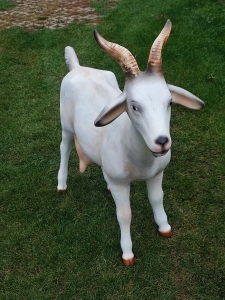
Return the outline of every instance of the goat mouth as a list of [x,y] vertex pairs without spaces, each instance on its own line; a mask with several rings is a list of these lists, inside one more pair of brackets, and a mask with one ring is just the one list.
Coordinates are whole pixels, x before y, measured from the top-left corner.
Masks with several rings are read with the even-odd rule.
[[170,149],[160,152],[155,152],[151,151],[154,157],[160,157],[165,155],[169,150]]

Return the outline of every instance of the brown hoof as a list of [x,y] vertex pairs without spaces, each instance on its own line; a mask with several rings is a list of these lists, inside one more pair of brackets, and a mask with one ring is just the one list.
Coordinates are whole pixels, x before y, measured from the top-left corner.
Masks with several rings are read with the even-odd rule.
[[64,190],[58,189],[57,188],[57,192],[60,193],[67,191],[67,189],[62,189]]
[[130,259],[125,260],[127,259],[123,259],[123,263],[126,267],[133,266],[135,263],[135,258],[134,257]]
[[110,194],[111,192],[111,191],[108,187],[107,190]]
[[172,235],[172,230],[165,232],[159,231],[160,235],[166,238],[170,238]]

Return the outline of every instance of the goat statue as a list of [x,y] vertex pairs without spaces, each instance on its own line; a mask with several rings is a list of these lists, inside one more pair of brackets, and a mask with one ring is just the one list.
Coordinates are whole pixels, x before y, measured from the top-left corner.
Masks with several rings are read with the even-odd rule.
[[115,202],[118,222],[121,230],[121,238],[122,258],[125,266],[131,266],[135,263],[130,232],[131,215],[130,200],[130,185],[133,180],[145,180],[147,185],[148,197],[153,210],[154,218],[160,234],[164,237],[171,237],[172,233],[163,205],[163,193],[162,186],[163,172],[170,160],[171,155],[170,151],[171,145],[170,126],[171,104],[176,103],[192,109],[198,110],[204,108],[204,102],[186,90],[166,83],[162,71],[162,60],[161,55],[162,49],[169,36],[172,26],[169,19],[163,29],[152,45],[150,52],[146,72],[141,72],[134,57],[126,48],[106,40],[96,31],[94,32],[95,38],[100,47],[113,57],[121,66],[125,76],[125,84],[123,93],[119,88],[115,75],[111,72],[80,66],[78,59],[73,48],[69,46],[65,48],[65,60],[70,71],[64,78],[61,85],[60,98],[60,112],[62,128],[62,139],[60,147],[61,159],[58,175],[58,182],[57,191],[67,190],[68,161],[74,138],[79,161],[79,169],[81,173],[85,171],[86,167],[93,162],[101,166],[104,178]]

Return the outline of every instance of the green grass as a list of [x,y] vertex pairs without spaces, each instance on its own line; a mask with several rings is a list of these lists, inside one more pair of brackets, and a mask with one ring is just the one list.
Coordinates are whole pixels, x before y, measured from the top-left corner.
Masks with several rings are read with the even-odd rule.
[[16,3],[13,2],[8,0],[0,0],[0,11],[4,11],[16,6]]
[[121,0],[115,9],[107,10],[108,2],[103,0],[94,5],[104,16],[97,28],[103,36],[128,48],[136,57],[141,69],[145,69],[151,44],[169,17],[173,23],[173,30],[163,52],[163,66],[165,77],[169,83],[186,88],[205,101],[206,107],[201,111],[192,111],[174,105],[172,109],[171,134],[173,139],[172,158],[164,177],[165,208],[174,232],[172,239],[164,239],[158,236],[144,182],[134,183],[131,188],[132,220],[132,235],[137,263],[133,268],[124,268],[121,262],[120,237],[113,200],[108,192],[99,167],[92,165],[82,176],[78,172],[78,163],[75,151],[71,155],[69,167],[68,192],[58,195],[56,191],[61,133],[59,114],[59,92],[61,80],[67,72],[63,56],[65,46],[70,45],[75,48],[82,65],[107,69],[115,72],[122,89],[124,80],[123,74],[116,62],[99,48],[93,37],[93,27],[77,24],[58,30],[24,31],[18,27],[0,32],[0,122],[1,129],[0,176],[0,299],[183,299],[225,299],[225,229],[224,222],[225,210],[224,197],[225,167],[224,151],[225,147],[225,109],[224,88],[225,24],[224,20],[225,6],[222,1],[201,0],[197,2],[176,0],[164,1],[147,1]]

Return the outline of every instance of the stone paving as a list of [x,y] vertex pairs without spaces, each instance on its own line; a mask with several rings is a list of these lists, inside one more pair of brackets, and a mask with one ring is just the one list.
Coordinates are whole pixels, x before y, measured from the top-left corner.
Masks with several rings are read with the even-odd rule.
[[94,1],[82,0],[41,0],[37,1],[33,0],[14,0],[16,6],[12,8],[5,11],[0,11],[0,30],[7,28],[15,26],[20,26],[29,29],[37,29],[47,27],[45,28],[54,29],[64,27],[68,24],[74,22],[81,22],[92,25],[96,25],[99,21],[100,17],[97,13],[94,8],[90,7],[90,2]]

